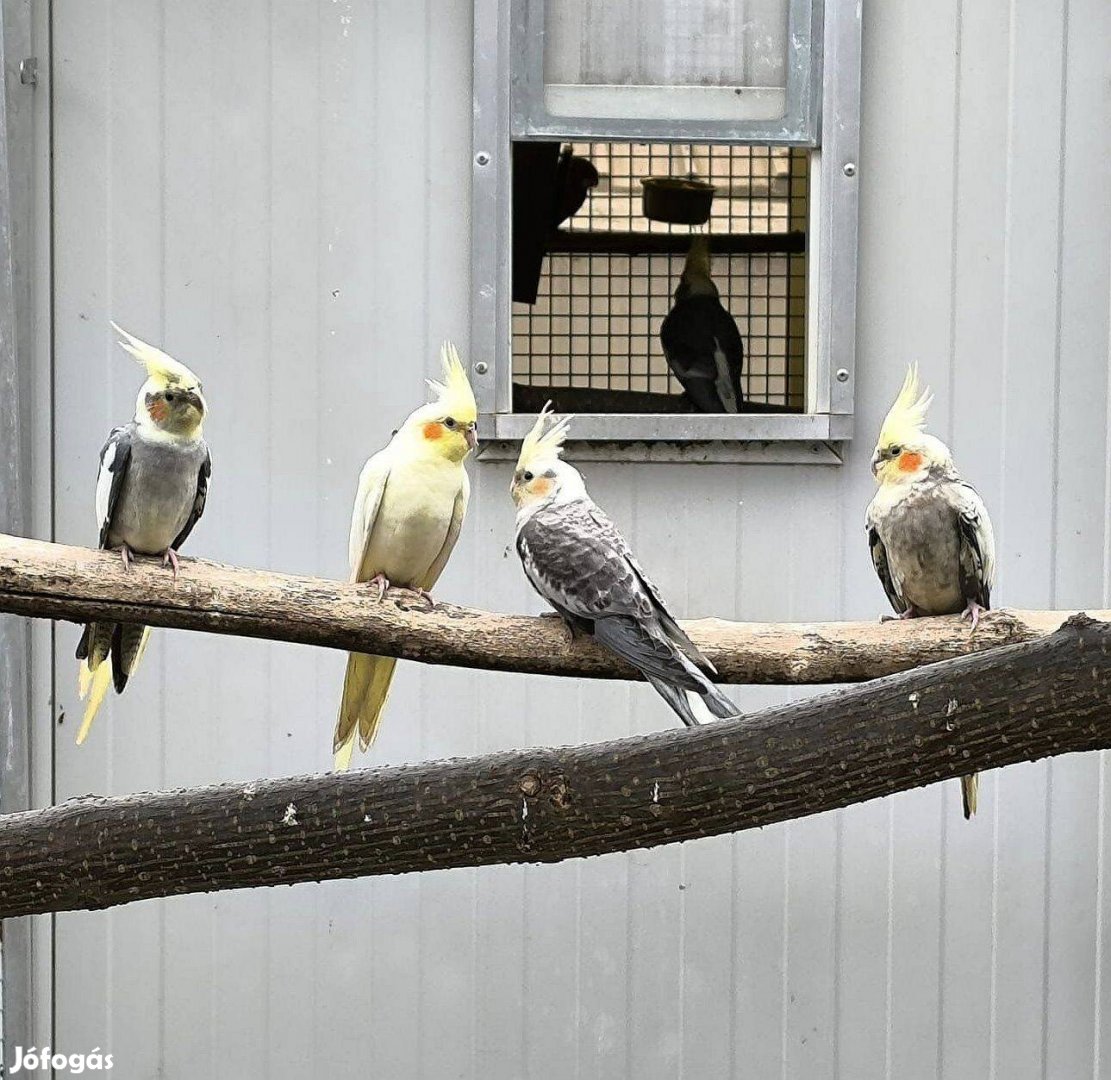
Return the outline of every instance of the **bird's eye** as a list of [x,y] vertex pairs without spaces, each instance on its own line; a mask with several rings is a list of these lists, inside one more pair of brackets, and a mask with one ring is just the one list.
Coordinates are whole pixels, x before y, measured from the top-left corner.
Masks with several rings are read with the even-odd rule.
[[889,454],[893,458],[898,457],[902,452],[902,446],[894,446],[890,448]]
[[444,421],[445,426],[453,430],[456,426],[456,420],[452,417],[448,416]]
[[165,401],[168,403],[172,403],[175,399],[176,395],[171,391],[167,391],[164,395]]
[[534,475],[531,471],[527,471],[523,473],[522,478],[526,483],[531,481],[534,479]]

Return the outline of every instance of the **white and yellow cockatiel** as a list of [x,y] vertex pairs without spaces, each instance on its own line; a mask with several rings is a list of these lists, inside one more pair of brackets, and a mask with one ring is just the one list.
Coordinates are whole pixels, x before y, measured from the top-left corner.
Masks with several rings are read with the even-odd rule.
[[[441,351],[443,383],[429,382],[437,397],[411,414],[386,447],[369,459],[362,471],[353,511],[349,550],[352,581],[372,583],[380,600],[391,585],[406,587],[426,596],[439,578],[458,539],[469,499],[469,482],[464,463],[476,446],[477,406],[466,372],[454,346],[446,342]],[[396,659],[354,653],[349,655],[339,716],[334,735],[335,766],[341,771],[349,766],[356,738],[365,752],[375,737],[393,676]]]
[[[118,549],[126,569],[133,553],[163,557],[163,565],[171,565],[176,578],[178,564],[177,553],[204,511],[211,468],[210,455],[201,430],[208,409],[198,378],[189,368],[113,324],[123,340],[119,344],[145,367],[148,376],[137,396],[134,420],[112,430],[101,452],[96,491],[96,506],[100,549]],[[78,646],[80,696],[87,702],[76,742],[83,743],[111,682],[120,694],[136,670],[149,637],[149,626],[95,621],[86,626]]]
[[[995,547],[992,526],[982,497],[958,474],[948,446],[923,430],[932,396],[928,389],[920,391],[916,364],[909,369],[901,389],[882,426],[871,464],[879,488],[866,513],[866,525],[874,566],[897,618],[963,613],[975,629],[982,611],[989,609],[995,574]],[[962,777],[963,808],[966,819],[976,811],[979,776]]]

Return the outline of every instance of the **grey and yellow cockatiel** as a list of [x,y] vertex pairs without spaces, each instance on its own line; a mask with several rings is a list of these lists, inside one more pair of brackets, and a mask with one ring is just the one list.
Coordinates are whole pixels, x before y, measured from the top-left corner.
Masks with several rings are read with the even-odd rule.
[[[101,452],[96,491],[96,507],[100,548],[119,550],[126,569],[132,554],[162,556],[163,564],[171,566],[176,577],[178,566],[177,552],[204,512],[211,466],[209,452],[201,430],[208,410],[198,377],[182,363],[112,324],[123,340],[119,344],[145,367],[148,377],[140,389],[132,422],[112,430]],[[94,622],[86,626],[77,648],[81,697],[87,704],[76,742],[83,743],[111,682],[120,694],[137,667],[149,637],[149,628],[133,624]]]
[[744,402],[740,381],[744,357],[743,342],[735,321],[720,301],[719,292],[712,279],[709,239],[698,234],[692,240],[679,284],[675,290],[673,307],[661,324],[660,339],[667,362],[697,411],[709,413],[738,413]]
[[737,717],[739,710],[709,679],[716,671],[669,614],[662,598],[611,521],[587,494],[582,476],[559,456],[570,423],[567,417],[545,430],[549,417],[546,409],[523,441],[510,489],[517,508],[516,545],[526,576],[539,594],[561,615],[573,632],[582,631],[638,669],[688,727],[713,718]]
[[[975,629],[982,611],[989,609],[995,574],[995,547],[992,527],[985,504],[974,488],[959,476],[947,445],[923,430],[932,396],[927,389],[920,392],[916,365],[912,366],[883,424],[872,459],[872,470],[879,488],[867,510],[866,523],[873,563],[890,602],[899,618],[962,613]],[[963,808],[966,819],[976,811],[979,776],[962,777]]]
[[[385,447],[369,459],[362,470],[353,511],[349,547],[352,582],[370,582],[380,600],[392,584],[427,594],[439,578],[459,537],[469,498],[469,480],[463,463],[476,446],[477,405],[466,374],[455,347],[447,342],[440,353],[444,372],[443,383],[430,383],[437,398],[413,412]],[[349,767],[356,737],[364,752],[376,735],[396,664],[395,658],[350,653],[333,747],[337,770]]]

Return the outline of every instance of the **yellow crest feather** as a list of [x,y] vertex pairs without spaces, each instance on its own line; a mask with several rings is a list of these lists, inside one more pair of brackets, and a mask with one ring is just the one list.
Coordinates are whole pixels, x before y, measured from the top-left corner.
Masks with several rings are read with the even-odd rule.
[[927,413],[934,397],[928,387],[920,390],[917,363],[912,363],[909,367],[901,389],[882,425],[878,442],[879,446],[900,444],[910,441],[924,430]]
[[712,269],[710,244],[709,237],[704,234],[697,234],[692,237],[691,245],[686,256],[684,267],[684,275],[710,278]]
[[563,447],[573,416],[566,416],[559,420],[552,422],[552,426],[546,430],[548,423],[553,420],[550,400],[545,405],[532,428],[523,440],[516,467],[517,470],[525,469],[549,458],[558,459],[561,455]]
[[200,386],[199,378],[186,366],[155,347],[145,342],[124,330],[114,322],[110,322],[111,327],[121,336],[120,346],[146,368],[149,379],[161,387],[177,385],[190,389]]
[[466,371],[455,346],[450,342],[443,342],[440,355],[444,373],[442,382],[428,379],[428,385],[437,395],[436,404],[443,406],[447,412],[457,420],[465,424],[474,423],[477,418],[477,404]]

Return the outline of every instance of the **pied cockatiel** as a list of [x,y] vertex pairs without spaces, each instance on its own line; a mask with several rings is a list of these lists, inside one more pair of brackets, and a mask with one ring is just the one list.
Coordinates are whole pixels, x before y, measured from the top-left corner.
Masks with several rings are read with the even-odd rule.
[[[101,452],[96,491],[96,507],[100,548],[118,550],[126,569],[133,554],[158,556],[178,574],[177,552],[204,512],[211,466],[209,450],[201,432],[208,408],[197,376],[182,363],[112,324],[123,340],[119,344],[145,367],[148,376],[137,396],[134,420],[112,430]],[[83,742],[104,698],[110,679],[119,694],[135,672],[149,636],[149,628],[134,624],[95,622],[87,624],[76,651],[80,663],[80,696],[87,704],[76,742]]]
[[523,442],[510,489],[516,508],[516,546],[526,575],[537,592],[559,613],[573,631],[585,632],[640,671],[688,727],[709,719],[735,717],[740,711],[709,679],[716,672],[667,611],[660,593],[644,572],[618,530],[587,494],[581,474],[559,457],[570,419],[565,418],[544,431],[550,417],[545,409]]
[[740,380],[743,368],[744,350],[741,335],[732,316],[721,303],[719,292],[711,277],[711,261],[708,237],[698,235],[693,238],[679,283],[674,294],[674,305],[661,324],[660,339],[667,362],[697,411],[709,413],[738,413],[744,402]]
[[[983,611],[989,609],[995,573],[995,547],[992,527],[985,504],[977,491],[960,477],[947,445],[923,430],[932,396],[927,389],[920,392],[916,364],[909,369],[902,387],[883,424],[870,465],[879,488],[867,510],[866,524],[873,563],[889,600],[899,618],[964,613],[974,630]],[[966,819],[975,813],[979,779],[974,775],[962,778],[963,809]]]
[[[430,382],[436,400],[415,410],[393,436],[390,443],[367,461],[361,473],[352,518],[349,547],[352,582],[369,582],[380,600],[392,585],[412,589],[427,597],[444,569],[459,536],[469,499],[469,480],[463,463],[476,446],[477,405],[465,371],[454,346],[446,342],[441,351],[443,383]],[[333,742],[336,769],[348,768],[356,739],[365,752],[376,735],[396,665],[395,658],[352,653],[348,659],[341,705]]]

